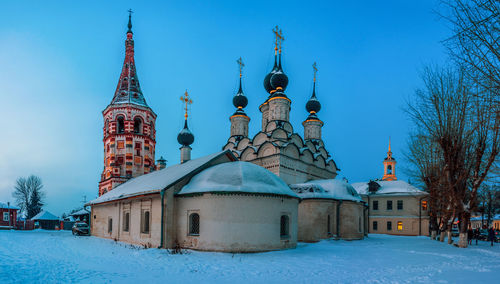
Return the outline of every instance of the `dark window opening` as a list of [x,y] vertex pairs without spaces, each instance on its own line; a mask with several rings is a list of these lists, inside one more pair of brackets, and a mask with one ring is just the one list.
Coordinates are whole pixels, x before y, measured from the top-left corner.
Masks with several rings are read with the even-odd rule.
[[393,208],[392,204],[392,200],[388,200],[387,203],[387,210],[392,210]]
[[387,223],[387,231],[391,231],[392,229],[392,223],[393,222],[389,221]]
[[378,222],[377,221],[373,221],[372,227],[374,231],[377,231],[378,229]]
[[124,218],[123,231],[128,232],[129,232],[130,217],[130,213],[128,211],[126,214],[125,212]]
[[124,133],[124,119],[123,117],[119,117],[117,121],[118,125],[117,128],[117,132],[120,133]]
[[373,210],[379,210],[378,201],[373,201]]
[[108,221],[108,233],[112,233],[112,223],[113,219],[111,218],[109,218]]
[[392,167],[393,166],[389,165],[387,167],[387,173],[388,175],[392,175]]
[[330,234],[331,232],[330,215],[328,215],[327,218],[327,233]]
[[150,229],[150,212],[148,211],[143,211],[143,220],[142,233],[149,233]]
[[140,118],[135,118],[134,121],[134,133],[138,134],[142,132],[141,131],[142,122]]
[[287,238],[289,235],[289,217],[285,215],[282,215],[280,221],[280,237],[283,238]]
[[397,209],[399,210],[403,210],[403,200],[398,200],[397,203]]
[[195,213],[193,213],[189,215],[189,235],[194,235],[198,236],[200,231],[200,219],[199,214]]

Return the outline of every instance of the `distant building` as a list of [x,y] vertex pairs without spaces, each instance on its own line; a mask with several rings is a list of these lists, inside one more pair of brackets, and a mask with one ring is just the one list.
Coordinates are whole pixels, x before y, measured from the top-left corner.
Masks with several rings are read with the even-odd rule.
[[9,204],[0,202],[0,229],[12,229],[16,228],[17,216],[17,211],[21,209],[20,208],[16,206]]
[[58,217],[47,211],[41,211],[40,213],[30,219],[30,220],[34,221],[35,225],[35,229],[39,228],[40,229],[50,230],[54,230],[60,226],[60,220]]
[[[476,216],[478,217],[474,217],[470,218],[471,226],[474,229],[479,228],[483,228],[487,226],[487,216]],[[490,226],[491,226],[496,230],[500,230],[500,214],[497,214],[492,216]]]
[[391,148],[389,142],[389,149],[386,157],[383,162],[384,168],[384,174],[382,180],[374,180],[367,182],[363,182],[353,183],[352,185],[368,205],[369,208],[367,216],[368,220],[366,230],[370,233],[374,233],[400,235],[429,235],[429,222],[428,193],[417,188],[403,181],[398,181],[396,175],[395,160],[392,156]]

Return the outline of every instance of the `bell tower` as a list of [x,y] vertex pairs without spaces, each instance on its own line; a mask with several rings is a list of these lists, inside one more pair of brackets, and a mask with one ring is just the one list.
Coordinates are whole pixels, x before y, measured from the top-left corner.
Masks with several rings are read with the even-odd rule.
[[148,173],[155,169],[155,125],[156,115],[146,102],[141,90],[136,70],[134,56],[134,44],[131,17],[133,11],[129,10],[129,18],[125,44],[125,57],[118,83],[113,99],[103,112],[104,125],[103,130],[104,158],[104,166],[99,184],[99,196],[111,190],[128,179]]
[[392,156],[390,138],[389,139],[389,145],[387,155],[383,162],[384,168],[384,174],[382,180],[387,181],[393,181],[397,180],[395,171],[396,161]]

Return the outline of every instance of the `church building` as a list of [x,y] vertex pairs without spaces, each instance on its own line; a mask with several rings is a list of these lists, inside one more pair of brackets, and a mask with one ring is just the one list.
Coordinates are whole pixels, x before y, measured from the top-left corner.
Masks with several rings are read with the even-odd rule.
[[240,77],[239,90],[233,98],[233,104],[237,109],[230,117],[231,126],[229,139],[222,150],[230,150],[240,161],[248,161],[266,168],[280,177],[288,184],[300,183],[315,179],[334,179],[339,169],[326,149],[321,135],[321,131],[324,124],[317,115],[322,106],[316,96],[316,64],[313,65],[314,71],[314,78],[313,91],[310,99],[305,106],[309,114],[302,124],[304,128],[304,139],[300,134],[295,132],[290,120],[290,114],[292,101],[285,93],[288,83],[288,78],[282,67],[282,43],[284,39],[281,31],[277,27],[274,31],[276,37],[274,63],[273,69],[264,78],[264,88],[268,94],[268,98],[258,107],[262,114],[260,131],[251,138],[248,132],[250,119],[244,110],[249,102],[242,89],[241,71],[242,63],[240,58]]
[[429,226],[428,193],[402,180],[398,180],[396,174],[396,161],[392,156],[391,145],[389,140],[389,146],[386,158],[383,161],[384,172],[381,180],[372,180],[368,182],[363,182],[353,183],[352,185],[369,207],[367,214],[366,231],[370,233],[374,233],[400,235],[429,235]]
[[188,126],[188,106],[192,101],[187,91],[181,98],[185,109],[183,129],[176,136],[180,146],[180,163],[166,168],[163,158],[154,163],[155,131],[154,127],[156,115],[147,104],[140,89],[134,64],[131,18],[129,14],[125,60],[115,96],[103,113],[105,121],[104,132],[105,164],[99,187],[99,197],[86,204],[91,206],[90,223],[91,235],[149,247],[170,248],[185,248],[208,251],[235,252],[254,252],[295,248],[298,240],[315,241],[326,238],[362,239],[364,235],[362,218],[365,208],[364,203],[354,189],[346,183],[334,180],[338,169],[325,148],[321,136],[322,121],[317,116],[321,106],[315,94],[316,75],[312,95],[306,106],[309,115],[303,123],[305,139],[293,131],[289,118],[291,100],[284,93],[288,80],[281,65],[281,49],[282,33],[276,29],[275,66],[263,83],[269,97],[260,107],[263,117],[262,130],[250,140],[248,136],[248,124],[250,119],[243,110],[248,101],[242,90],[241,79],[242,63],[240,59],[240,87],[232,103],[238,108],[231,118],[231,136],[223,151],[191,160],[191,146],[196,138]]

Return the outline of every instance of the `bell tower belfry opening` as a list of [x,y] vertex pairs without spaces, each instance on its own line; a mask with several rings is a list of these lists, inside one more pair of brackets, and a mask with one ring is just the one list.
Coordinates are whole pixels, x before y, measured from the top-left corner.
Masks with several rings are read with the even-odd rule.
[[397,180],[395,169],[396,164],[396,160],[392,157],[391,145],[390,138],[389,139],[389,145],[387,155],[383,162],[384,168],[384,174],[382,180],[387,181],[393,181]]

